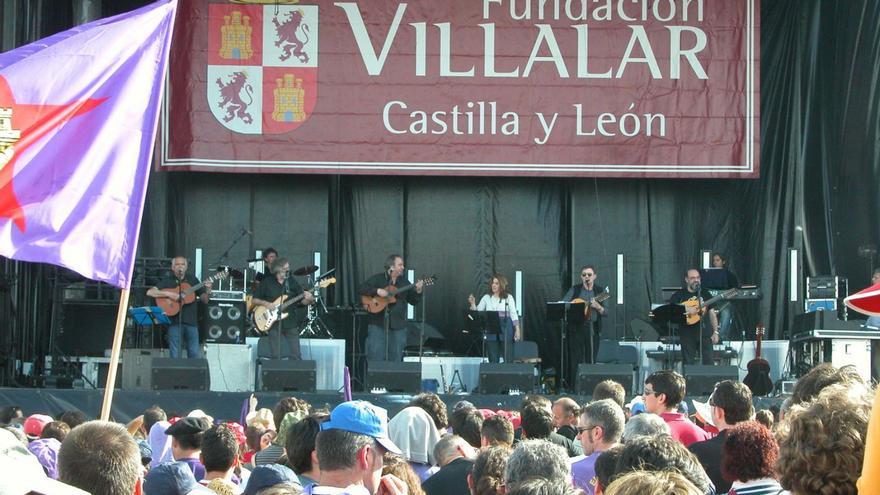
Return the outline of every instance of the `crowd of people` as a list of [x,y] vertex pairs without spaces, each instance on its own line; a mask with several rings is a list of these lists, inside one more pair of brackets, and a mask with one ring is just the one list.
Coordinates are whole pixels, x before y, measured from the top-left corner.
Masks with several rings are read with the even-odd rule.
[[0,415],[0,467],[7,476],[0,477],[0,493],[90,493],[102,495],[170,495],[198,493],[261,495],[468,495],[634,495],[789,494],[794,495],[880,493],[863,471],[872,472],[865,457],[874,391],[853,369],[821,364],[797,382],[792,395],[776,410],[755,411],[751,393],[742,383],[728,380],[717,383],[707,403],[685,408],[686,380],[675,371],[658,371],[645,378],[643,393],[626,403],[623,386],[610,380],[600,383],[586,405],[564,396],[553,401],[540,395],[526,395],[517,411],[480,409],[465,400],[448,407],[436,394],[419,394],[390,419],[385,410],[367,401],[344,401],[330,410],[315,408],[300,398],[284,397],[271,409],[259,407],[253,396],[238,419],[216,420],[200,409],[178,415],[153,406],[127,425],[89,419],[77,410],[54,417],[9,406]]

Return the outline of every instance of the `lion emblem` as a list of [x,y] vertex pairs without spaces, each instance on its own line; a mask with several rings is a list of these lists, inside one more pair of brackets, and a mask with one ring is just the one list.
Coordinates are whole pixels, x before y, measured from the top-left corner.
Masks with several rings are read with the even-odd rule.
[[[283,54],[279,57],[281,61],[285,61],[294,55],[301,63],[309,63],[309,55],[303,51],[304,47],[309,41],[310,29],[308,25],[303,23],[303,10],[295,10],[290,12],[283,18],[283,22],[279,22],[277,14],[273,19],[277,34],[277,39],[274,45],[283,49]],[[303,34],[303,38],[298,37],[300,29]]]
[[[226,114],[223,119],[227,123],[237,117],[247,124],[251,124],[253,121],[251,114],[247,112],[247,108],[253,103],[253,88],[247,79],[247,75],[243,72],[238,71],[233,73],[229,82],[224,83],[222,79],[218,77],[216,82],[220,89],[220,93],[221,99],[218,104],[218,107],[226,110]],[[242,97],[243,93],[248,98],[246,103]]]

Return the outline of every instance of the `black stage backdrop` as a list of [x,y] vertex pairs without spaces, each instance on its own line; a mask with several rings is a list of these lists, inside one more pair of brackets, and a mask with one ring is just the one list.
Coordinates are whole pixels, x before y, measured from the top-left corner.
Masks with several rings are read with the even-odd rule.
[[[498,272],[512,279],[515,270],[523,271],[523,310],[526,337],[552,353],[558,348],[556,327],[544,322],[544,302],[559,299],[583,262],[597,265],[600,283],[625,296],[623,306],[610,299],[604,334],[613,338],[631,337],[630,320],[646,317],[651,302],[662,301],[661,286],[680,285],[684,268],[698,264],[701,248],[725,252],[742,282],[757,284],[765,291],[763,301],[739,303],[745,330],[763,321],[773,339],[785,336],[803,304],[788,303],[788,248],[802,247],[804,276],[833,274],[848,277],[854,290],[868,285],[872,261],[858,256],[859,246],[878,243],[878,188],[880,142],[878,96],[880,65],[880,4],[874,0],[763,0],[761,8],[761,178],[757,180],[672,180],[319,176],[182,173],[152,174],[138,256],[166,256],[204,248],[206,264],[219,257],[243,227],[255,233],[230,252],[229,262],[240,263],[257,249],[270,245],[290,257],[292,266],[309,264],[313,250],[325,253],[326,265],[336,267],[339,284],[330,290],[332,306],[352,304],[358,282],[381,269],[386,254],[400,252],[418,275],[437,274],[440,281],[429,291],[426,303],[427,321],[449,339],[460,339],[467,294],[485,292],[490,273]],[[616,253],[625,254],[624,287],[616,287]]]

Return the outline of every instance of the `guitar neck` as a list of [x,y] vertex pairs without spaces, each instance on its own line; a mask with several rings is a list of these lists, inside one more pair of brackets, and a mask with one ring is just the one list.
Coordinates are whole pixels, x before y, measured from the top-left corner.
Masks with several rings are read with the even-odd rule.
[[299,295],[280,304],[278,307],[279,310],[282,311],[291,305],[299,302],[303,299],[304,295],[303,294],[299,294]]

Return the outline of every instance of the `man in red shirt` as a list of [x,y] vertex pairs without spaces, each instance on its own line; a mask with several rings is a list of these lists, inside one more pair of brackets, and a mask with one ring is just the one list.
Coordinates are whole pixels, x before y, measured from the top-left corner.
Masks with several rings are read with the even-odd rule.
[[660,370],[649,375],[645,381],[643,394],[646,411],[659,415],[670,427],[672,437],[687,446],[695,442],[707,440],[713,436],[689,420],[685,414],[677,412],[678,406],[685,397],[686,389],[686,383],[683,376],[674,371],[668,370]]

